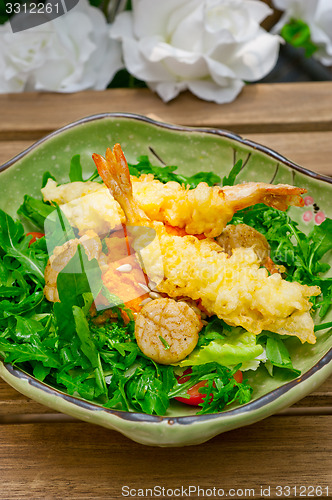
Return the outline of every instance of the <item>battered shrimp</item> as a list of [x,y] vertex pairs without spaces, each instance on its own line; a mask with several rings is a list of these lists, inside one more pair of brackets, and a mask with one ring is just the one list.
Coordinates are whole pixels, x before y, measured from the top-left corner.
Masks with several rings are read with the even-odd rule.
[[199,332],[203,326],[198,315],[193,310],[189,305],[184,302],[177,302],[168,298],[162,298],[151,301],[144,306],[137,316],[135,326],[135,335],[138,346],[145,355],[157,362],[161,364],[168,364],[177,363],[191,353],[196,346]]
[[282,184],[274,185],[250,182],[221,188],[217,186],[211,187],[204,182],[199,183],[195,189],[190,190],[184,186],[174,182],[163,183],[148,176],[143,175],[138,179],[133,177],[133,192],[140,205],[148,217],[177,227],[184,228],[188,234],[204,234],[208,237],[216,237],[220,235],[228,222],[232,219],[235,212],[258,203],[262,203],[280,210],[286,210],[290,205],[303,206],[304,202],[300,195],[307,191],[301,188]]
[[[290,205],[303,206],[303,201],[300,195],[307,191],[301,188],[281,184],[273,185],[262,183],[246,183],[222,188],[217,186],[211,187],[202,181],[196,188],[191,190],[176,182],[169,182],[165,184],[153,178],[151,174],[142,175],[138,178],[132,175],[131,180],[136,210],[144,212],[143,218],[147,216],[151,220],[162,222],[185,230],[187,234],[203,234],[210,238],[219,236],[236,211],[258,203],[264,203],[269,206],[284,210]],[[114,228],[117,223],[124,222],[124,215],[120,206],[123,200],[117,203],[109,193],[106,187],[95,182],[77,182],[62,186],[56,186],[54,180],[50,179],[42,192],[45,201],[55,201],[61,205],[69,221],[83,233],[87,229],[95,229],[101,233]],[[95,159],[108,177],[107,170],[108,159],[95,154]]]
[[87,231],[87,233],[79,239],[71,239],[64,244],[55,248],[53,253],[50,257],[46,266],[45,273],[45,284],[44,291],[45,297],[52,302],[59,302],[59,297],[57,287],[57,279],[58,275],[64,268],[75,254],[79,244],[82,244],[89,260],[96,259],[102,262],[104,254],[102,254],[102,247],[100,239],[94,231]]
[[[183,359],[192,352],[198,341],[198,334],[202,327],[200,319],[190,306],[185,303],[179,303],[172,299],[163,298],[152,301],[145,305],[136,317],[135,328],[135,337],[142,352],[152,359],[162,364],[171,364]],[[107,149],[105,158],[99,155],[92,155],[99,173],[115,198],[120,204],[126,214],[128,221],[132,224],[163,229],[163,225],[150,221],[134,199],[127,164],[120,145],[116,144],[112,151]]]
[[[308,297],[319,295],[320,289],[316,286],[307,286],[283,280],[280,274],[269,275],[266,269],[260,267],[259,259],[252,248],[236,248],[230,258],[217,243],[209,237],[201,240],[194,236],[176,236],[168,233],[161,222],[151,221],[141,209],[133,196],[128,168],[120,146],[116,145],[113,151],[107,150],[106,160],[97,154],[93,156],[100,175],[111,191],[114,197],[121,205],[130,223],[154,228],[158,236],[163,263],[164,278],[157,284],[157,290],[173,298],[188,297],[199,302],[208,315],[216,315],[230,325],[241,326],[250,332],[258,334],[265,330],[288,335],[295,335],[303,342],[315,343],[314,324],[310,314],[311,304]],[[270,185],[257,198],[251,184],[245,201],[234,201],[233,207],[243,208],[243,203],[262,201],[274,203],[274,195],[269,199]],[[298,199],[301,189],[282,186],[284,200],[279,199],[277,203],[281,208],[291,201],[300,203]],[[146,253],[151,261],[154,257],[154,249],[149,252],[150,244]],[[293,194],[287,194],[288,187]],[[230,192],[231,187],[225,191]]]

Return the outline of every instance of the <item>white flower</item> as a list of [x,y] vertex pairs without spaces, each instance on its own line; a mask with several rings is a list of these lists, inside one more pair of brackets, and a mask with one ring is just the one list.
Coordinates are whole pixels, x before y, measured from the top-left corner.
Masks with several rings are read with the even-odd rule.
[[[105,17],[99,9],[90,6],[88,0],[80,0],[77,6],[57,19],[24,31],[13,33],[8,22],[0,28],[0,92],[17,92],[27,90],[42,90],[66,92],[72,92],[87,89],[103,90],[108,85],[117,71],[122,67],[120,44],[109,38],[108,27]],[[26,14],[22,13],[16,21],[24,25]]]
[[332,0],[273,0],[276,8],[285,11],[281,19],[274,28],[274,32],[280,32],[281,28],[293,18],[299,20],[303,21],[309,26],[311,35],[311,40],[318,46],[318,50],[312,55],[322,63],[327,66],[332,65]]
[[166,101],[174,98],[183,90],[188,89],[199,97],[220,103],[232,101],[240,91],[245,81],[253,81],[263,78],[274,66],[277,59],[280,40],[277,36],[269,34],[260,27],[260,23],[271,11],[262,1],[252,0],[132,0],[132,12],[120,12],[111,28],[111,37],[122,41],[125,66],[132,75],[144,81]]

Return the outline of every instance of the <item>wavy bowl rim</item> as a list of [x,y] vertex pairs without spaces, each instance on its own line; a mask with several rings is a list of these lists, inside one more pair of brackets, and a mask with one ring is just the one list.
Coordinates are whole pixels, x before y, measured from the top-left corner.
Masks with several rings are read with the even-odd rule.
[[[293,389],[300,383],[307,381],[321,369],[327,366],[332,360],[332,347],[317,363],[301,376],[294,379],[271,391],[257,399],[239,407],[221,412],[201,415],[177,416],[159,416],[137,412],[131,412],[109,409],[97,404],[65,393],[38,380],[34,377],[9,363],[2,363],[9,374],[19,379],[26,380],[31,385],[45,393],[61,398],[76,406],[82,407],[92,412],[97,411],[116,416],[124,420],[135,422],[161,423],[166,421],[167,423],[186,425],[194,423],[226,418],[256,411],[270,404]],[[156,120],[139,114],[120,112],[108,112],[88,116],[70,123],[48,134],[0,166],[0,173],[6,170],[44,143],[60,134],[83,124],[104,119],[128,119],[141,121],[160,128],[180,132],[209,134],[227,138],[254,149],[269,156],[290,168],[309,177],[332,185],[332,178],[309,170],[291,161],[271,148],[247,139],[233,132],[220,128],[194,127],[172,124]]]

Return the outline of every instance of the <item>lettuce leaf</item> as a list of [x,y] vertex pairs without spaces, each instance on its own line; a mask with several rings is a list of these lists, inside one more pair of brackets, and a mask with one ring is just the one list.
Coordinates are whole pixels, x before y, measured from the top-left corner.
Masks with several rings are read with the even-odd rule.
[[179,363],[181,367],[198,365],[215,362],[223,366],[229,367],[234,366],[240,363],[246,363],[253,360],[264,353],[264,350],[262,346],[256,343],[256,335],[245,331],[241,328],[232,328],[231,332],[223,337],[217,338],[193,351],[189,356]]

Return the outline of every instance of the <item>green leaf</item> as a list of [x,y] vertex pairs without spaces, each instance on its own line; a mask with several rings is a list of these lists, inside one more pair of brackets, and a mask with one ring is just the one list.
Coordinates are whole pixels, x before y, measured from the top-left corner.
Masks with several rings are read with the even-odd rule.
[[70,339],[72,333],[75,329],[75,325],[72,310],[73,306],[83,307],[87,305],[87,294],[91,294],[90,308],[92,300],[96,298],[100,292],[103,286],[99,265],[96,259],[88,260],[83,245],[78,245],[75,255],[73,257],[58,275],[57,280],[57,286],[60,302],[54,304],[54,312],[60,333],[63,338]]
[[167,166],[161,167],[152,165],[147,155],[143,155],[138,158],[138,164],[132,164],[128,163],[130,174],[133,175],[138,176],[142,174],[153,174],[155,178],[165,183],[172,181],[191,186],[189,188],[195,188],[201,182],[205,182],[211,186],[220,182],[220,177],[212,172],[200,172],[190,177],[174,173],[177,168],[176,166]]
[[4,351],[6,353],[5,362],[14,363],[21,363],[29,361],[41,361],[45,367],[55,368],[59,368],[60,364],[58,356],[49,349],[47,349],[37,337],[31,339],[30,343],[26,343],[18,344],[20,343],[13,344],[6,342],[2,339],[0,339],[0,351]]
[[240,172],[242,168],[242,165],[243,163],[241,158],[240,160],[238,160],[232,168],[229,174],[223,178],[222,182],[222,186],[232,186],[236,183],[235,182],[237,176]]
[[23,225],[19,221],[15,221],[7,214],[4,211],[0,210],[0,247],[6,254],[4,258],[4,262],[7,263],[9,259],[15,259],[20,265],[20,270],[25,273],[31,274],[36,276],[40,283],[44,283],[44,274],[45,262],[40,260],[33,250],[29,247],[30,237],[25,237]]
[[42,201],[25,194],[23,203],[17,211],[17,214],[23,216],[34,224],[43,231],[45,219],[55,210],[55,207],[48,204]]
[[46,185],[48,181],[48,179],[52,179],[52,180],[56,181],[56,179],[49,171],[45,171],[47,172],[44,172],[42,180],[42,184],[41,188],[44,188]]
[[269,333],[267,337],[266,344],[266,354],[267,358],[273,366],[286,369],[291,371],[297,376],[301,374],[301,371],[293,367],[289,353],[283,341],[275,334]]
[[80,156],[81,155],[77,154],[71,158],[70,167],[69,177],[71,182],[81,181],[82,182],[83,181],[82,172],[82,166],[80,160]]
[[43,331],[44,329],[43,325],[38,321],[30,319],[24,317],[16,316],[17,324],[16,323],[15,337],[17,341],[26,342],[34,341],[32,340],[37,337],[39,340],[39,332]]
[[36,363],[33,369],[33,373],[34,377],[41,381],[44,381],[45,379],[49,374],[51,370],[51,367],[45,367],[42,363],[38,362],[40,363]]
[[44,228],[47,248],[49,255],[53,254],[55,247],[64,245],[66,243],[70,240],[75,238],[75,234],[73,228],[70,224],[60,207],[57,204],[55,208],[44,221]]
[[310,246],[311,253],[310,262],[314,259],[318,260],[322,258],[328,251],[332,249],[332,219],[327,218],[322,224],[316,225],[309,235],[308,234],[308,239],[312,242]]
[[[232,328],[232,332],[228,335],[222,338],[218,337],[211,341],[207,344],[197,348],[188,356],[184,360],[179,362],[178,365],[183,367],[188,366],[201,365],[206,363],[215,362],[223,366],[230,367],[234,366],[240,363],[251,363],[259,356],[263,353],[262,345],[256,344],[256,336],[248,332],[241,328]],[[259,364],[259,360],[258,362],[253,364]]]
[[149,359],[145,362],[142,362],[141,366],[137,368],[134,374],[129,379],[125,386],[127,397],[132,407],[145,413],[161,415],[165,414],[169,404],[168,388],[165,389],[163,382],[166,374],[166,380],[169,381],[167,372],[173,368],[169,367],[156,367]]
[[314,329],[315,332],[318,331],[325,329],[332,328],[332,321],[328,322],[326,322],[315,326]]
[[101,365],[100,356],[98,351],[93,340],[86,318],[82,309],[76,306],[73,306],[73,314],[75,322],[77,335],[78,335],[81,341],[81,348],[83,352],[90,362],[95,374],[96,383],[99,389],[99,393],[97,395],[107,394],[107,390],[104,373]]

